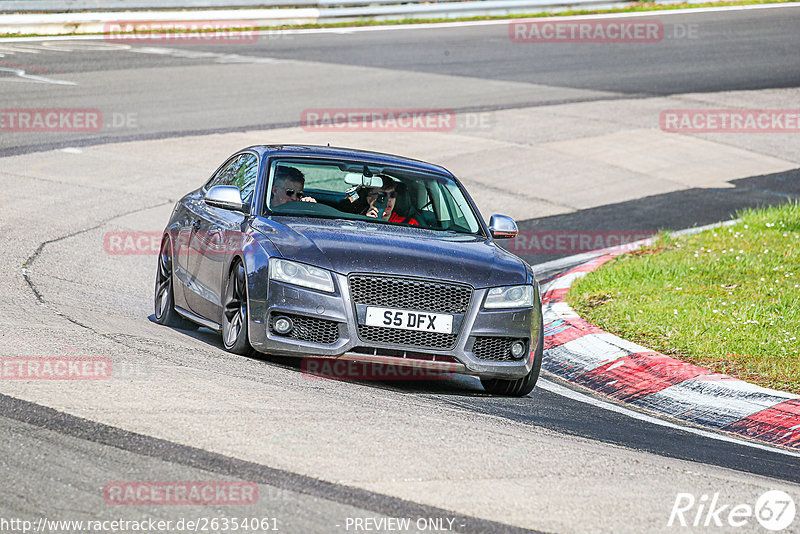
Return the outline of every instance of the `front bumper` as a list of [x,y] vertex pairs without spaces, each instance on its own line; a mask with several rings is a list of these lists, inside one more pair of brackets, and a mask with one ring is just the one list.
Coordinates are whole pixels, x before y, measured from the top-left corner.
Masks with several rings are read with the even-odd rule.
[[[261,313],[250,316],[250,342],[255,349],[263,353],[287,356],[341,359],[412,366],[421,368],[476,375],[483,377],[512,379],[524,377],[531,371],[541,322],[541,304],[530,308],[507,310],[491,310],[481,309],[487,289],[474,290],[467,312],[456,320],[460,325],[454,346],[446,350],[415,346],[365,341],[359,337],[357,307],[352,303],[347,277],[333,273],[336,292],[331,294],[271,280],[267,284],[265,305],[257,308]],[[526,339],[525,356],[518,360],[504,361],[487,360],[476,355],[476,340],[480,336],[485,343],[486,338]],[[305,334],[298,339],[276,333],[270,326],[276,315],[300,318]]]

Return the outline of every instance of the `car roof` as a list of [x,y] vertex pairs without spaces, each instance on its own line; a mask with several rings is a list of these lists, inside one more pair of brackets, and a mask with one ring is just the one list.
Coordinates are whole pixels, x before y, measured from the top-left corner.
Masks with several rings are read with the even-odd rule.
[[263,155],[266,154],[271,157],[290,157],[294,156],[311,157],[315,156],[332,158],[353,159],[379,165],[396,165],[422,171],[432,172],[454,177],[452,173],[445,168],[441,166],[414,159],[396,155],[348,148],[311,145],[256,145],[247,148],[256,151]]

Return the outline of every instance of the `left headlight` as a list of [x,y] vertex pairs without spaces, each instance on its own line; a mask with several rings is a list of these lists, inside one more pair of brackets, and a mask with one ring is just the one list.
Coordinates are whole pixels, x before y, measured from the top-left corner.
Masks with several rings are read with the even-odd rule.
[[271,258],[269,264],[269,278],[273,280],[280,281],[331,293],[335,292],[332,277],[329,271],[316,267],[283,259],[275,258]]
[[484,304],[484,308],[519,308],[530,307],[534,305],[534,297],[533,286],[529,285],[497,287],[488,290]]

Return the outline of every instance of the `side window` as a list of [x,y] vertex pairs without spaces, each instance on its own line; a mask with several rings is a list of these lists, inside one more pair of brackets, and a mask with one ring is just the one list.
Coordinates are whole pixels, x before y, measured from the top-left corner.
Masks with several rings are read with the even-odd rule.
[[238,168],[238,164],[241,159],[241,155],[240,157],[235,157],[228,161],[212,178],[206,185],[206,189],[219,185],[232,185],[233,176]]
[[258,158],[253,154],[246,153],[234,158],[233,158],[222,167],[206,185],[206,189],[219,185],[232,185],[238,187],[241,192],[242,201],[249,202],[251,198],[256,185],[258,170]]
[[241,192],[241,197],[244,202],[250,202],[256,184],[258,172],[258,158],[252,154],[244,154],[239,159],[238,167],[233,177],[231,184],[238,187]]
[[454,183],[447,183],[446,187],[450,194],[445,196],[450,211],[455,224],[460,230],[472,233],[476,233],[479,228],[476,221],[472,219],[468,220],[463,213],[469,213],[471,210],[466,200],[458,188]]

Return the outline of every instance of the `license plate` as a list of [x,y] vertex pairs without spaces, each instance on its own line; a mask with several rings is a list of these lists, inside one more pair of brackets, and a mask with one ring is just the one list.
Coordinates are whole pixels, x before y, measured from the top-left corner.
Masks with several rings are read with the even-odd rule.
[[367,307],[365,325],[372,326],[449,334],[452,333],[453,316],[448,314],[377,307]]

